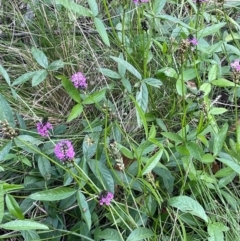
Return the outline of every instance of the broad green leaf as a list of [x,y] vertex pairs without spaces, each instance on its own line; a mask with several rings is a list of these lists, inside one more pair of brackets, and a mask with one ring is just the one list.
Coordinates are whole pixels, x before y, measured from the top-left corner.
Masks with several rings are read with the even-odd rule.
[[99,181],[104,185],[104,187],[106,190],[111,192],[114,193],[114,182],[111,174],[109,170],[106,166],[106,165],[97,160],[92,159],[88,161],[88,164],[90,168]]
[[40,172],[42,176],[45,180],[50,180],[51,176],[51,164],[49,160],[43,156],[42,155],[38,155],[37,161],[38,163],[38,167]]
[[202,157],[201,161],[204,163],[212,163],[216,160],[215,159],[211,154],[207,153],[208,154],[204,154]]
[[15,123],[12,110],[9,104],[6,100],[3,95],[0,94],[0,120],[2,121],[7,120],[10,126],[13,127],[15,126]]
[[57,4],[60,4],[64,6],[67,9],[75,13],[80,16],[91,17],[93,14],[90,10],[74,2],[67,0],[55,0],[56,5]]
[[208,218],[202,206],[195,200],[190,197],[182,195],[183,196],[179,196],[171,198],[168,200],[168,204],[173,207],[177,208],[183,212],[185,213],[189,213],[202,219],[206,222],[208,222]]
[[216,80],[218,71],[218,65],[214,64],[215,65],[212,65],[208,73],[208,81],[210,82],[214,80]]
[[151,230],[147,228],[140,227],[138,228],[131,232],[131,233],[128,237],[126,241],[139,241],[154,236],[154,232]]
[[79,92],[70,80],[69,80],[64,76],[57,76],[58,79],[61,79],[62,83],[62,84],[64,87],[69,96],[78,103],[82,102],[81,101],[80,95]]
[[82,101],[82,104],[85,105],[96,103],[100,102],[103,98],[104,100],[106,89],[104,88],[97,92],[95,92],[92,94],[88,96],[87,97],[87,98]]
[[90,8],[92,13],[93,13],[93,16],[96,17],[97,16],[99,12],[98,9],[98,5],[96,1],[97,0],[88,0],[88,4]]
[[8,194],[7,193],[5,199],[7,208],[10,213],[17,218],[22,220],[23,218],[24,220],[24,216],[21,209],[20,208],[17,202],[12,195]]
[[8,154],[11,149],[12,145],[12,141],[7,142],[5,145],[4,145],[0,147],[0,163],[4,158],[7,154]]
[[157,71],[157,77],[158,77],[162,76],[160,75],[163,74],[168,77],[174,78],[178,78],[176,77],[178,76],[176,70],[172,68],[166,67],[163,68]]
[[48,74],[48,73],[47,71],[43,69],[44,70],[35,71],[35,73],[32,79],[32,86],[36,86],[45,80]]
[[137,71],[138,70],[134,68],[136,67],[134,67],[129,63],[121,58],[116,57],[112,56],[109,57],[112,59],[117,63],[122,65],[131,73],[138,79],[141,80],[142,78],[141,74]]
[[155,138],[156,136],[156,128],[154,124],[152,124],[150,129],[148,139],[150,140]]
[[140,174],[144,175],[151,172],[156,166],[159,162],[163,153],[163,149],[161,149],[150,158],[149,159],[146,164],[142,170],[142,173]]
[[239,48],[234,46],[230,44],[224,44],[224,48],[227,53],[229,54],[233,54],[239,56],[240,56],[240,52]]
[[4,183],[3,186],[4,193],[11,193],[9,192],[19,190],[24,188],[24,186],[23,185],[19,185],[15,184]]
[[235,86],[235,83],[223,78],[222,78],[215,80],[211,81],[211,84],[221,87],[230,87]]
[[139,106],[144,111],[142,112],[146,112],[148,105],[148,91],[147,87],[145,83],[142,83],[140,87],[140,89],[136,96],[136,100]]
[[15,138],[14,137],[14,141],[17,147],[21,148],[21,149],[26,151],[30,153],[37,153],[41,152],[38,146],[38,145],[42,143],[43,142],[38,139],[28,135],[21,135]]
[[200,86],[199,90],[205,91],[204,92],[204,96],[207,96],[211,91],[211,84],[209,83],[204,83]]
[[224,113],[228,111],[226,108],[216,107],[214,107],[210,109],[209,114],[214,115],[219,115]]
[[216,24],[213,24],[208,27],[204,27],[202,30],[198,31],[197,36],[199,38],[203,38],[207,36],[211,35],[215,33],[224,26],[227,24],[223,22],[220,23]]
[[80,190],[77,193],[77,199],[79,207],[81,214],[81,215],[84,219],[88,227],[89,231],[91,230],[91,223],[92,225],[91,217],[91,213],[89,209],[88,202],[87,202],[85,197]]
[[216,222],[212,223],[211,222],[208,226],[208,233],[210,236],[209,241],[224,241],[224,236],[223,231],[227,231],[230,229],[222,223]]
[[104,25],[104,24],[101,19],[95,17],[94,20],[95,25],[97,30],[103,41],[108,47],[110,47],[110,43],[109,41],[108,34]]
[[129,150],[129,149],[124,146],[120,145],[122,144],[117,143],[117,147],[124,156],[130,159],[133,159],[134,157],[133,152]]
[[191,156],[195,158],[196,160],[201,161],[203,154],[204,156],[204,152],[196,143],[192,142],[188,142],[187,141],[186,146]]
[[36,73],[38,71],[32,71],[34,72],[29,72],[22,75],[15,80],[12,84],[12,86],[24,83],[32,78],[33,78],[33,77]]
[[34,47],[32,47],[31,52],[34,58],[38,63],[38,64],[44,68],[47,68],[48,66],[48,60],[45,54],[40,50]]
[[176,144],[180,143],[184,142],[183,141],[182,137],[175,133],[169,132],[161,132],[162,135],[172,141],[176,143]]
[[122,76],[121,81],[126,90],[130,93],[132,93],[132,91],[131,84],[129,80],[123,77]]
[[[126,67],[123,65],[119,63],[118,64],[118,71],[121,77],[124,77],[126,72]],[[121,53],[120,52],[119,57],[120,59],[124,60],[123,54]]]
[[217,158],[217,160],[218,160],[229,167],[233,170],[240,175],[240,165],[235,162],[225,158]]
[[121,79],[121,76],[116,72],[106,68],[100,68],[99,71],[105,76],[109,77],[113,79]]
[[34,200],[45,201],[56,201],[64,199],[71,196],[72,195],[76,192],[76,190],[72,188],[66,187],[58,187],[58,188],[41,191],[32,194],[28,197]]
[[158,88],[162,85],[162,82],[160,80],[153,78],[146,78],[148,79],[144,79],[143,82],[145,82],[147,84],[155,87]]
[[157,14],[161,14],[160,13],[164,7],[166,3],[166,0],[155,0],[153,4],[153,11],[155,15]]
[[165,124],[161,119],[157,118],[156,117],[156,122],[159,127],[165,132],[167,132],[167,128]]
[[81,114],[83,110],[83,106],[80,104],[76,104],[72,109],[70,114],[67,119],[67,122],[71,121],[79,116],[81,115],[79,114]]
[[134,98],[133,96],[129,95],[130,99],[131,98],[135,105],[137,118],[138,127],[141,127],[143,125],[144,127],[146,139],[148,136],[148,128],[146,118],[144,113],[142,109],[143,108],[140,108],[138,103],[137,102]]
[[0,228],[8,230],[22,231],[23,230],[34,230],[38,229],[43,230],[47,230],[49,229],[48,226],[45,225],[41,223],[35,221],[25,220],[14,220],[0,225]]
[[59,69],[64,67],[64,62],[61,60],[57,60],[53,62],[47,67],[47,70],[51,71],[55,71]]
[[35,230],[24,230],[22,231],[21,232],[22,237],[23,235],[24,241],[39,241],[41,240],[39,235],[38,234]]
[[222,149],[223,145],[225,141],[228,129],[228,125],[226,122],[223,126],[215,136],[214,138],[213,149],[213,155],[216,157]]
[[176,82],[176,87],[177,93],[181,96],[186,95],[186,93],[187,89],[184,81],[180,78],[178,78]]
[[10,79],[8,73],[7,72],[1,64],[0,66],[0,73],[4,78],[9,86],[10,85],[11,85]]
[[175,17],[168,15],[162,15],[160,12],[159,15],[155,16],[158,18],[168,20],[173,23],[181,25],[181,26],[191,30],[195,30],[191,27],[189,27],[191,26],[184,23],[184,22]]
[[4,214],[4,197],[3,184],[0,184],[0,222],[1,224]]
[[104,230],[97,233],[97,237],[106,241],[123,241],[123,240],[118,231],[115,229],[106,228],[105,230],[104,228]]

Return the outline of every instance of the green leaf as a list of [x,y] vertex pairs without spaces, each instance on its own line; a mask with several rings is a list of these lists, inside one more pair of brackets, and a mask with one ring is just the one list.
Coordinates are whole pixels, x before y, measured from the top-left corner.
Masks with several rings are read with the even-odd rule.
[[146,112],[148,105],[148,91],[147,87],[145,83],[142,83],[140,87],[140,91],[138,92],[136,96],[136,100],[139,106],[144,111],[142,112]]
[[218,155],[222,148],[225,141],[228,129],[228,125],[226,122],[223,126],[215,136],[214,138],[213,151],[213,155],[216,157]]
[[12,195],[8,194],[6,194],[5,201],[6,201],[6,205],[8,209],[8,210],[11,214],[17,218],[22,220],[23,218],[24,220],[24,216],[21,209],[20,208],[17,202]]
[[183,212],[185,213],[189,213],[202,219],[206,222],[208,222],[208,218],[202,206],[195,200],[187,196],[186,196],[182,195],[184,196],[179,196],[171,198],[168,200],[168,204],[173,207],[177,208]]
[[167,67],[165,67],[157,71],[157,77],[160,77],[162,73],[163,74],[165,75],[165,76],[173,78],[177,78],[177,73],[175,69]]
[[75,88],[75,87],[70,80],[69,80],[64,76],[58,76],[57,78],[61,79],[63,87],[64,87],[66,91],[72,99],[76,101],[78,103],[82,102],[81,101],[80,95],[78,89]]
[[196,143],[192,142],[188,142],[187,141],[186,146],[191,156],[195,158],[196,160],[201,161],[202,157],[204,154],[204,152]]
[[0,74],[3,76],[6,81],[8,85],[11,85],[10,79],[8,74],[6,70],[4,69],[2,65],[0,65]]
[[82,104],[86,105],[100,102],[105,96],[106,88],[102,88],[104,89],[99,90],[101,91],[95,92],[92,94],[88,96],[87,97],[87,98],[82,101]]
[[216,160],[215,159],[211,154],[208,153],[203,155],[201,160],[202,162],[207,164],[208,163],[212,163]]
[[[124,77],[126,72],[126,67],[123,65],[119,63],[118,64],[118,71],[121,77]],[[121,53],[120,52],[119,57],[120,59],[124,60],[123,54]]]
[[131,73],[138,79],[141,80],[142,78],[141,74],[129,63],[121,58],[116,57],[112,56],[109,57],[112,59],[117,63],[122,65]]
[[9,124],[11,127],[15,127],[15,123],[13,115],[12,110],[9,104],[3,96],[3,95],[0,94],[0,120],[2,121],[7,120]]
[[166,0],[155,0],[153,4],[153,11],[155,15],[157,14],[161,14],[160,13],[164,7],[166,3]]
[[226,108],[216,107],[214,107],[210,109],[209,114],[214,115],[219,115],[224,113],[228,111]]
[[39,241],[41,240],[38,234],[35,230],[25,230],[21,231],[21,233],[22,237],[23,235],[24,241]]
[[121,76],[116,72],[106,68],[100,68],[99,71],[105,76],[115,79],[121,79]]
[[32,71],[34,72],[29,72],[22,75],[15,80],[12,84],[12,86],[24,83],[29,80],[35,75],[37,71]]
[[0,184],[0,222],[1,224],[4,214],[4,197],[3,184]]
[[106,241],[122,241],[123,239],[121,237],[120,233],[115,229],[105,228],[107,229],[105,229],[102,231],[98,232],[96,237],[99,237],[97,238],[102,239]]
[[126,241],[137,241],[152,237],[153,235],[154,237],[154,235],[153,231],[147,228],[140,227],[138,228],[131,232],[131,233],[128,237]]
[[129,80],[123,77],[122,76],[121,81],[126,90],[130,93],[132,93],[131,84]]
[[146,78],[148,79],[144,79],[143,82],[145,82],[147,84],[155,87],[158,88],[162,85],[162,82],[160,80],[153,78]]
[[28,197],[34,200],[45,201],[56,201],[64,199],[73,195],[76,191],[75,189],[66,187],[58,187],[58,188],[41,191],[32,194]]
[[215,65],[212,65],[208,73],[208,81],[210,82],[216,79],[217,77],[218,69],[218,65],[214,64]]
[[207,240],[211,241],[209,240],[214,241],[224,241],[224,238],[223,231],[227,231],[230,229],[222,223],[216,222],[212,223],[211,222],[208,226],[208,234],[210,235],[210,239]]
[[229,167],[233,170],[240,175],[240,165],[239,165],[235,162],[225,158],[217,158],[217,160],[218,160]]
[[161,134],[170,140],[176,143],[177,144],[182,143],[183,141],[182,137],[175,133],[169,132],[161,132]]
[[80,16],[91,17],[93,14],[90,10],[76,3],[72,2],[68,0],[55,0],[56,4],[60,4],[64,6],[67,9],[79,15]]
[[176,87],[177,93],[181,96],[186,95],[186,93],[187,89],[185,84],[183,80],[180,78],[178,78],[176,82]]
[[105,27],[101,19],[95,17],[94,20],[95,25],[97,30],[103,41],[109,48],[110,46],[110,44],[107,32]]
[[48,226],[45,225],[35,221],[25,220],[14,220],[0,225],[0,229],[1,228],[8,230],[22,231],[23,230],[37,230],[35,229],[47,230],[49,229]]
[[64,62],[62,60],[58,60],[53,62],[47,67],[47,70],[51,71],[55,71],[59,69],[64,67]]
[[156,166],[158,164],[163,153],[163,149],[161,149],[150,158],[149,159],[146,164],[142,170],[141,176],[142,175],[144,175],[151,172]]
[[207,36],[211,35],[215,33],[224,26],[227,24],[223,22],[220,23],[216,24],[213,24],[208,27],[204,27],[202,30],[198,31],[197,36],[199,38],[203,38]]
[[114,193],[114,182],[111,174],[109,170],[104,164],[97,160],[92,159],[88,161],[88,164],[90,168],[99,181],[104,184],[104,187],[106,190],[111,192]]
[[8,154],[11,149],[12,145],[12,141],[7,142],[5,145],[4,145],[0,147],[0,163],[4,158],[7,154]]
[[91,217],[91,213],[89,209],[88,202],[87,202],[85,197],[81,191],[78,191],[77,194],[77,199],[79,207],[81,214],[81,215],[84,219],[88,227],[89,231],[91,230],[91,223],[92,225]]
[[48,60],[45,54],[40,50],[34,47],[32,47],[31,52],[34,58],[38,63],[38,64],[44,68],[47,68],[48,66]]
[[16,146],[27,152],[32,153],[37,153],[41,152],[39,148],[38,149],[38,145],[42,143],[43,142],[38,139],[28,135],[21,135],[15,138],[14,137],[14,141],[16,145]]
[[19,185],[13,184],[4,183],[3,185],[3,189],[5,193],[10,193],[8,192],[19,190],[24,188],[24,186],[23,185]]
[[98,15],[99,11],[98,10],[98,5],[96,1],[97,0],[88,0],[88,4],[94,16],[94,17]]
[[45,70],[38,70],[40,71],[35,71],[35,73],[32,79],[32,86],[36,86],[46,79],[46,78],[48,74],[49,73]]
[[69,122],[76,118],[81,114],[83,110],[83,106],[80,104],[76,104],[72,109],[70,114],[67,119],[67,122]]
[[51,176],[51,164],[49,160],[43,156],[41,155],[39,155],[37,159],[38,165],[39,170],[42,176],[45,180],[50,180]]
[[221,87],[230,87],[235,86],[235,83],[223,78],[222,78],[215,80],[211,81],[211,84]]

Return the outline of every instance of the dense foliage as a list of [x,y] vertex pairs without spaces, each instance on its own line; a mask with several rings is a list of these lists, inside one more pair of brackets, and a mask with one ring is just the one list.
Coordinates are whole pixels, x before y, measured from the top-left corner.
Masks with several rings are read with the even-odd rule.
[[73,241],[81,240],[136,241],[141,240],[160,241],[234,241],[239,239],[240,225],[240,193],[239,189],[240,161],[240,128],[238,99],[240,95],[240,2],[217,0],[100,0],[27,0],[23,1],[1,0],[1,22],[0,45],[1,53],[0,78],[0,144],[0,240],[44,240],[55,241],[62,240]]

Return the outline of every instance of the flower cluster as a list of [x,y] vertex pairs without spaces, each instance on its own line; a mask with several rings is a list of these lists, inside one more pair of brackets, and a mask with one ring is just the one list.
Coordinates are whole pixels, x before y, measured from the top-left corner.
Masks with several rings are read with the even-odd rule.
[[198,44],[198,40],[194,37],[190,38],[188,38],[188,42],[193,46],[199,45]]
[[49,135],[49,130],[53,129],[52,128],[52,125],[48,122],[40,122],[38,123],[37,124],[37,132],[43,137],[48,137]]
[[55,147],[54,152],[57,158],[62,161],[64,162],[66,161],[70,161],[74,158],[75,154],[74,149],[72,143],[68,140],[61,140]]
[[235,61],[230,64],[234,72],[240,72],[240,62],[239,64],[240,60],[236,59]]
[[76,73],[71,76],[71,80],[75,87],[78,88],[82,89],[86,89],[87,87],[86,77],[80,72],[78,72]]
[[105,191],[102,191],[99,195],[99,203],[100,205],[107,204],[105,205],[110,205],[110,203],[114,196],[113,193],[109,192],[104,190]]
[[133,0],[133,2],[134,4],[145,3],[149,2],[149,0]]

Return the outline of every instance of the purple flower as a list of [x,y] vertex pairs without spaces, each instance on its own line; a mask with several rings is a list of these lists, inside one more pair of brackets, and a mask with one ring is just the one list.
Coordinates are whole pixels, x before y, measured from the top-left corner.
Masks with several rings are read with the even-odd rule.
[[190,38],[188,40],[190,44],[194,46],[198,45],[198,40],[194,37]]
[[86,77],[80,72],[78,72],[76,73],[71,76],[71,80],[75,87],[78,88],[82,89],[86,89],[87,87]]
[[43,137],[48,137],[49,135],[49,130],[53,129],[52,128],[52,125],[48,122],[38,122],[37,125],[37,132]]
[[237,60],[233,60],[235,61],[230,64],[234,72],[240,72],[240,62],[239,64],[240,60],[236,59]]
[[66,161],[70,161],[74,158],[75,154],[74,149],[72,143],[68,140],[61,140],[55,147],[54,152],[57,158],[62,161],[64,162]]
[[149,2],[149,0],[133,0],[133,2],[134,4],[145,3]]
[[104,190],[105,191],[102,191],[99,195],[99,203],[100,205],[107,204],[105,205],[110,205],[110,203],[114,196],[113,193],[109,192]]

